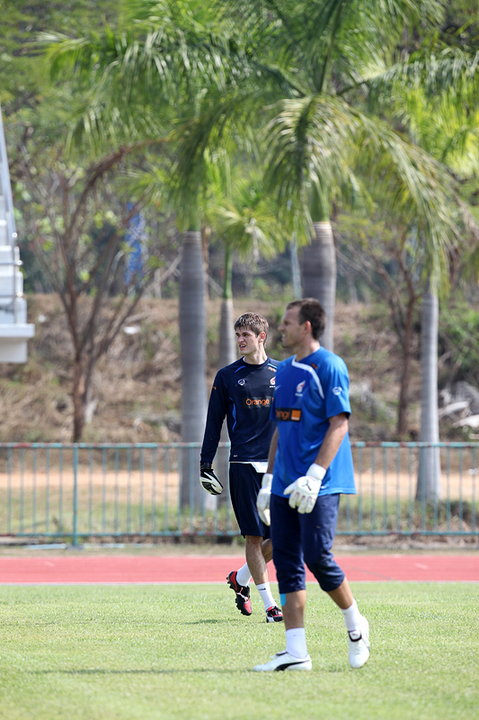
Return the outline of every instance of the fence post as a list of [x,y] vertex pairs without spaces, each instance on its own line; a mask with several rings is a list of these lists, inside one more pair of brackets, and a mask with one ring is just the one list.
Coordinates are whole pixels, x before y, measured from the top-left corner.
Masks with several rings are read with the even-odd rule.
[[73,445],[73,482],[72,515],[72,546],[77,548],[78,544],[78,445]]

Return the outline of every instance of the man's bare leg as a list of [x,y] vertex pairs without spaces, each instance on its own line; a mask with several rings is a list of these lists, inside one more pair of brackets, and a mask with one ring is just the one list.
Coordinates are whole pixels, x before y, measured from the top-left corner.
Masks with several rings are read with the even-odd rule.
[[[253,580],[262,599],[265,611],[278,606],[272,594],[268,575],[267,564],[272,556],[272,544],[270,539],[265,540],[258,536],[245,536],[245,551],[246,561]],[[268,621],[276,622],[281,620],[281,613],[276,612],[273,618]]]

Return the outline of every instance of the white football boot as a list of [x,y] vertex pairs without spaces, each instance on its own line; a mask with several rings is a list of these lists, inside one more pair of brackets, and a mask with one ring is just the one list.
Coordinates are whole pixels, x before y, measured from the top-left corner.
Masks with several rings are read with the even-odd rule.
[[358,630],[348,632],[348,640],[349,662],[352,668],[361,668],[368,660],[370,655],[369,624],[366,618],[362,617],[359,628]]
[[305,658],[300,658],[293,656],[286,651],[282,651],[275,654],[268,663],[257,665],[252,669],[255,671],[276,671],[311,670],[312,666],[311,658],[308,654]]

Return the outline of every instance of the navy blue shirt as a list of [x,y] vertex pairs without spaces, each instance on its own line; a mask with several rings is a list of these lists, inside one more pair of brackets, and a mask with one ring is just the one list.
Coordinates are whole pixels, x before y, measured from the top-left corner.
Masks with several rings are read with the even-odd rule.
[[206,425],[202,446],[200,461],[202,465],[211,465],[217,449],[225,416],[231,445],[230,462],[267,461],[269,446],[275,427],[270,413],[275,382],[276,370],[279,362],[269,358],[261,365],[249,364],[241,358],[233,363],[219,370],[215,378],[210,395]]

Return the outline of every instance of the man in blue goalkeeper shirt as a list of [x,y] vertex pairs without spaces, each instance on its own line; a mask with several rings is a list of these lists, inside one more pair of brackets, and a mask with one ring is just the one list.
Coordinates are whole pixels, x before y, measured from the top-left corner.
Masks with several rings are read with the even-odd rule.
[[272,410],[277,422],[269,456],[268,473],[264,476],[257,502],[259,513],[265,522],[271,521],[271,539],[286,633],[286,650],[275,654],[270,661],[255,667],[256,671],[310,670],[312,666],[305,637],[304,618],[306,601],[305,564],[313,574],[321,587],[341,609],[347,631],[349,662],[352,668],[361,668],[369,658],[369,628],[367,619],[360,613],[344,573],[335,560],[331,550],[335,534],[340,495],[355,493],[352,457],[348,434],[348,421],[350,413],[348,372],[344,360],[320,346],[319,339],[325,327],[325,311],[316,299],[308,298],[288,304],[280,328],[283,346],[295,354],[279,364]]
[[272,596],[266,564],[272,557],[271,541],[269,537],[269,529],[260,519],[256,505],[256,500],[267,465],[268,452],[274,429],[274,422],[271,418],[270,411],[278,362],[268,357],[265,350],[268,328],[267,319],[254,313],[245,313],[236,320],[234,327],[238,349],[242,356],[239,360],[219,370],[215,377],[210,396],[205,430],[200,459],[200,481],[204,489],[214,495],[221,494],[223,487],[212,467],[225,417],[231,445],[229,463],[229,483],[232,505],[241,533],[245,538],[246,563],[239,569],[231,571],[226,578],[228,584],[235,593],[236,606],[244,616],[251,616],[250,582],[252,577],[263,601],[267,622],[282,622],[282,613]]

